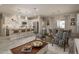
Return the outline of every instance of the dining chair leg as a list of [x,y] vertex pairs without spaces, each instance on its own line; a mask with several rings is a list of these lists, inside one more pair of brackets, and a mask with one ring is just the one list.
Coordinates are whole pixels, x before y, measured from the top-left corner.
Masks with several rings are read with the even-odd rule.
[[64,53],[65,51],[65,41],[64,43]]

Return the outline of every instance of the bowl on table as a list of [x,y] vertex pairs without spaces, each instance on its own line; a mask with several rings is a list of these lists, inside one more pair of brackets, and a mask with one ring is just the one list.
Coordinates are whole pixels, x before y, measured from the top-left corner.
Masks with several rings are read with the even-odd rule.
[[39,47],[43,46],[43,42],[40,40],[36,40],[34,41],[30,44],[34,47]]

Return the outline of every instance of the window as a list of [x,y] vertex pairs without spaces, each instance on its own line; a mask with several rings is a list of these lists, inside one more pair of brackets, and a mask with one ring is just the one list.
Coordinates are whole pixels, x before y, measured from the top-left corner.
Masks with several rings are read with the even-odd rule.
[[65,21],[63,20],[57,20],[57,28],[65,28]]

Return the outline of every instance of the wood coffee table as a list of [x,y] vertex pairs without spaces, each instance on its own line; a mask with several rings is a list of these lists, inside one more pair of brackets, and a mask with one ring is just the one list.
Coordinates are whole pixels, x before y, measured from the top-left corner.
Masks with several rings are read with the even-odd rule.
[[39,47],[32,47],[32,51],[30,52],[23,52],[21,51],[24,46],[36,40],[33,40],[33,41],[26,43],[17,47],[11,49],[11,52],[14,54],[43,54],[47,52],[48,45],[49,44],[45,42],[44,41],[43,46]]

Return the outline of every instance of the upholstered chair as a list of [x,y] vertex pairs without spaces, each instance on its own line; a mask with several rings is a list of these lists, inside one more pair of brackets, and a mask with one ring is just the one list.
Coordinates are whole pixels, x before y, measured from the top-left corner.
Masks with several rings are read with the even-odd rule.
[[58,32],[54,38],[54,43],[58,45],[59,46],[64,47],[64,51],[65,51],[66,43],[68,46],[68,40],[70,33],[67,31],[60,31],[62,30],[58,31]]
[[59,40],[62,40],[63,32],[64,31],[58,31],[58,32],[55,36],[54,38],[54,42],[55,44],[59,44]]

